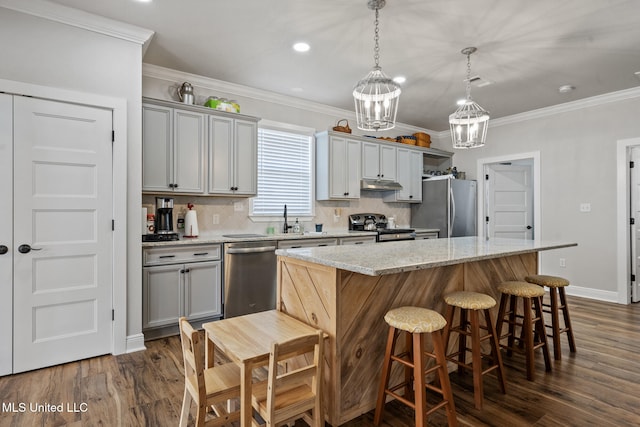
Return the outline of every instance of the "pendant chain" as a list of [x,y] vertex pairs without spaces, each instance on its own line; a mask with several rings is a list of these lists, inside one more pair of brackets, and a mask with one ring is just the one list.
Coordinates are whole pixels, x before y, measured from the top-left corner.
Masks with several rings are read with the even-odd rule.
[[379,10],[376,6],[375,13],[375,23],[374,40],[375,44],[374,51],[374,57],[375,67],[378,68],[379,66],[379,27],[378,29],[379,21]]
[[470,57],[471,53],[467,53],[467,73],[466,92],[466,96],[467,100],[471,100],[471,74]]

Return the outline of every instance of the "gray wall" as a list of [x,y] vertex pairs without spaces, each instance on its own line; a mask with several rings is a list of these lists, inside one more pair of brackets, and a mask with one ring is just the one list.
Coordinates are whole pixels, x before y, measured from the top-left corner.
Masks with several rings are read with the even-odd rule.
[[[9,80],[118,98],[127,99],[127,150],[128,214],[127,247],[115,250],[128,252],[127,277],[127,307],[115,307],[116,310],[127,310],[127,336],[141,333],[141,261],[140,250],[141,126],[142,46],[139,44],[85,30],[22,13],[0,8],[0,38],[1,42],[0,78]],[[115,191],[127,192],[127,188],[120,188]],[[123,170],[123,165],[115,165]]]
[[[616,101],[535,118],[536,114],[523,115],[523,119],[516,122],[500,124],[500,120],[489,128],[486,147],[457,152],[453,161],[459,170],[466,170],[468,178],[476,179],[478,159],[491,158],[540,151],[541,215],[541,239],[577,242],[579,247],[543,253],[541,259],[541,270],[546,274],[556,274],[566,277],[587,296],[606,296],[598,291],[617,293],[616,276],[616,199],[618,192],[625,192],[627,188],[617,188],[616,177],[616,149],[618,140],[640,136],[640,97],[636,90],[635,98]],[[580,203],[590,203],[592,211],[588,213],[579,212]],[[559,266],[559,257],[566,258],[566,269]]]

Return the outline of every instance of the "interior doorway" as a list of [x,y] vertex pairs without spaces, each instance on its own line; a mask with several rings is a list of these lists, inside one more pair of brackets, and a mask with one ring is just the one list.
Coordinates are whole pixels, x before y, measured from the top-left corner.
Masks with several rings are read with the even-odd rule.
[[485,210],[487,214],[485,218],[485,234],[490,238],[502,238],[533,239],[534,232],[533,225],[533,184],[532,180],[533,170],[533,159],[524,159],[515,161],[490,164],[485,164],[484,173],[486,187]]
[[540,239],[541,234],[540,225],[540,157],[539,152],[530,152],[491,158],[478,159],[477,167],[478,175],[478,223],[485,225],[479,228],[479,235],[487,239],[497,237],[536,239]]

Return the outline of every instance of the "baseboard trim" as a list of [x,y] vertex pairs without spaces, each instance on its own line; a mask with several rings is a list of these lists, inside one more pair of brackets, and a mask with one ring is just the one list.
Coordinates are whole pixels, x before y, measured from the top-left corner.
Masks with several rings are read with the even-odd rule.
[[566,294],[574,296],[582,297],[601,301],[619,303],[618,298],[618,293],[615,291],[606,291],[590,288],[581,287],[573,285],[566,288]]
[[139,334],[127,336],[126,343],[126,348],[125,352],[130,353],[139,351],[146,350],[144,343],[144,335],[141,333]]

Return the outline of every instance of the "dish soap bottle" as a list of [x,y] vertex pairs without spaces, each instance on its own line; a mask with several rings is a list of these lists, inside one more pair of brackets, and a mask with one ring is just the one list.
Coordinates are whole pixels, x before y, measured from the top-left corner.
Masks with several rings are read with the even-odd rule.
[[298,218],[296,218],[296,220],[293,226],[293,233],[301,234],[301,226],[298,220]]

